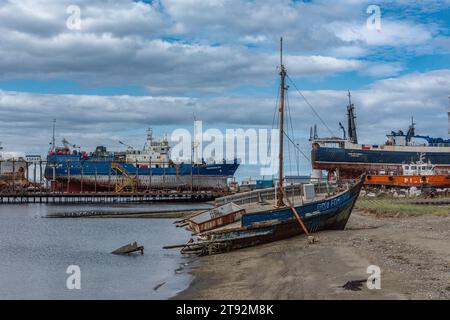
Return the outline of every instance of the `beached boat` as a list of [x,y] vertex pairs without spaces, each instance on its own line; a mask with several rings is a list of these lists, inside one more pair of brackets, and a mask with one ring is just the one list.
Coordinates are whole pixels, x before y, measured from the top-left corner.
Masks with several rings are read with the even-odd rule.
[[252,246],[283,239],[303,234],[309,235],[322,230],[344,230],[364,182],[362,178],[345,186],[330,186],[335,192],[344,189],[336,194],[317,194],[310,200],[304,200],[304,196],[293,197],[298,201],[303,200],[303,204],[275,207],[267,203],[249,203],[240,207],[245,210],[239,221],[201,233],[195,234],[194,239],[181,247],[183,253],[193,253],[202,255],[220,253]]
[[[280,133],[279,156],[280,162],[278,182],[276,188],[270,188],[243,194],[239,206],[234,202],[240,198],[235,196],[227,197],[234,203],[227,204],[193,218],[188,219],[189,230],[197,232],[188,243],[177,246],[170,246],[165,248],[182,248],[181,253],[198,254],[203,255],[221,253],[287,238],[301,234],[309,235],[313,232],[324,230],[341,230],[345,228],[359,194],[364,181],[364,177],[342,184],[331,185],[326,182],[326,188],[320,188],[324,183],[291,185],[285,187],[283,171],[283,149],[284,135]],[[282,59],[282,41],[281,39],[280,90],[280,132],[285,133],[284,128],[285,79],[287,75]],[[211,212],[220,212],[219,217],[211,214]],[[271,204],[270,195],[276,202]],[[201,231],[203,225],[205,231]]]

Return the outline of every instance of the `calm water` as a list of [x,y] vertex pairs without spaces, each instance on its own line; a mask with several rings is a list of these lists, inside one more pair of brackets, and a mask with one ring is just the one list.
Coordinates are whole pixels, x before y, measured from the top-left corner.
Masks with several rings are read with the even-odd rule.
[[[177,250],[162,250],[163,245],[183,243],[188,240],[189,234],[183,229],[175,228],[171,219],[55,219],[42,218],[47,214],[69,211],[103,210],[108,211],[157,211],[200,207],[192,204],[157,204],[153,205],[108,207],[83,206],[83,207],[47,205],[0,205],[0,299],[165,299],[188,287],[190,280],[186,268],[191,261],[181,256]],[[120,256],[109,254],[113,250],[134,240],[145,246],[145,255]],[[78,265],[81,270],[81,290],[70,290],[66,289],[67,269],[69,265]],[[155,291],[154,287],[164,283]]]

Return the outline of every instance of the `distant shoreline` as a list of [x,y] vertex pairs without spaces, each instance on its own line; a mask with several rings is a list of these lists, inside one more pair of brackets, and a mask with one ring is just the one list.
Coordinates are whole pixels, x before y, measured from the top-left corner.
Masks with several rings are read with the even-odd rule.
[[83,218],[88,219],[113,218],[138,218],[167,219],[182,218],[186,218],[194,214],[207,210],[207,208],[201,208],[203,209],[173,210],[162,211],[148,212],[111,212],[113,211],[105,212],[100,211],[80,212],[73,212],[57,214],[49,215],[45,216],[45,218],[62,219],[67,219],[71,218],[75,219],[79,219]]

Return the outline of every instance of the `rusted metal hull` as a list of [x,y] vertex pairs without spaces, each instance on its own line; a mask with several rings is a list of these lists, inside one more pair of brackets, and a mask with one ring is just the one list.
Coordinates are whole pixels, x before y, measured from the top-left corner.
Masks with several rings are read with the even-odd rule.
[[30,186],[31,185],[29,181],[27,180],[23,174],[6,174],[0,176],[0,191],[3,192],[14,191],[18,189],[24,189]]
[[[169,190],[188,191],[192,190],[196,191],[200,190],[205,191],[229,191],[227,183],[227,178],[209,177],[185,177],[181,178],[176,176],[141,176],[136,178],[135,190],[143,192],[149,190]],[[57,177],[52,181],[51,186],[53,191],[62,192],[103,192],[114,191],[117,185],[123,185],[127,180],[121,176],[73,176],[67,177]],[[194,184],[193,188],[190,184],[192,180]]]

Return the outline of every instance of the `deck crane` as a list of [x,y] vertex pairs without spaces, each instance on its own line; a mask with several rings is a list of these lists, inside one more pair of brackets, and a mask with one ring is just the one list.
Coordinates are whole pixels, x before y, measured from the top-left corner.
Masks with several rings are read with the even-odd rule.
[[126,148],[127,146],[127,150],[134,150],[134,147],[131,146],[121,141],[118,141],[118,143],[125,146]]
[[72,144],[65,138],[63,138],[62,142],[65,148],[70,150],[70,148],[76,149],[80,149],[81,147],[82,146],[78,146],[74,144]]

